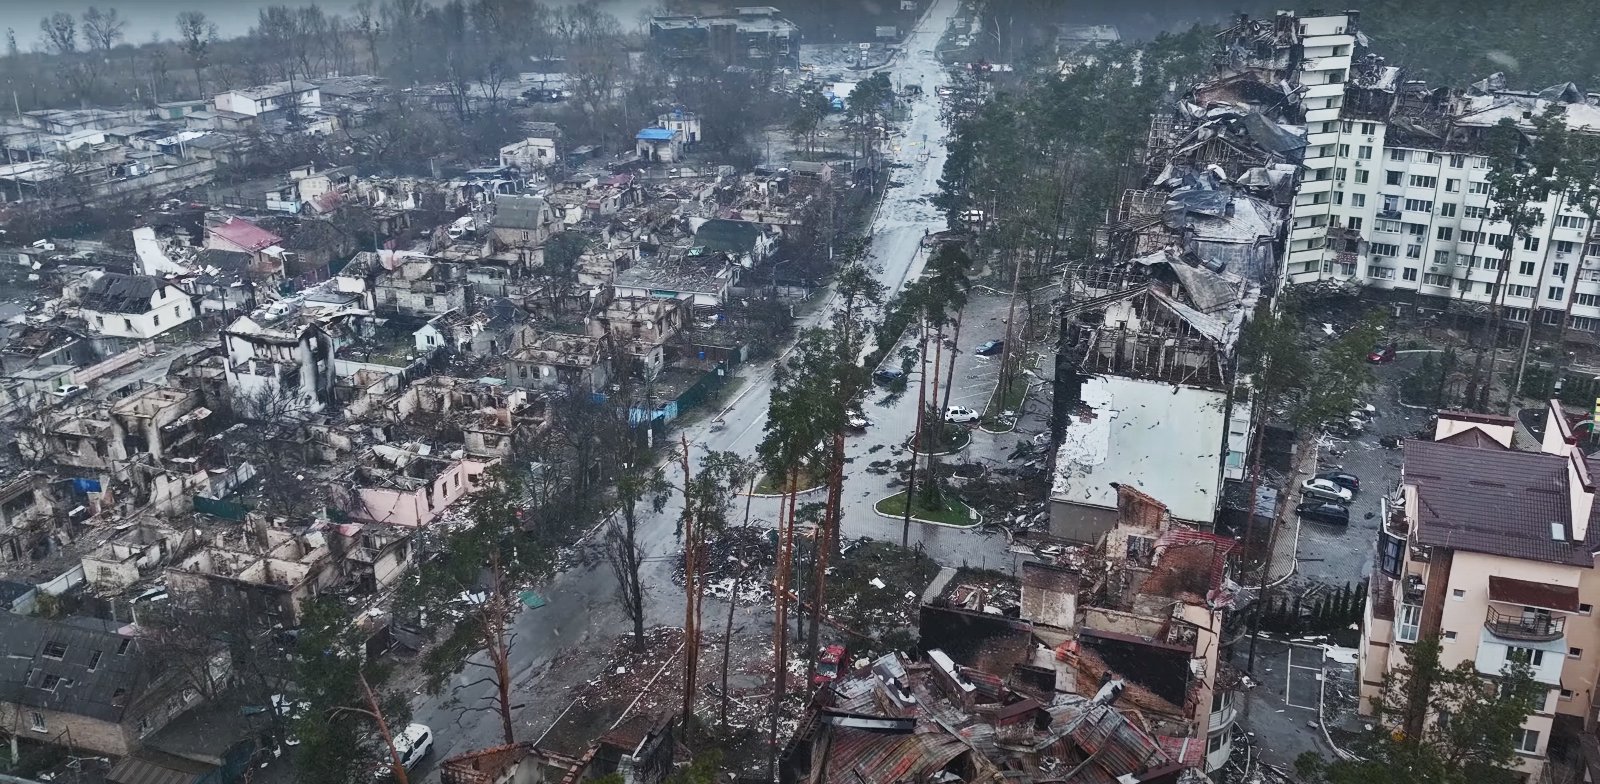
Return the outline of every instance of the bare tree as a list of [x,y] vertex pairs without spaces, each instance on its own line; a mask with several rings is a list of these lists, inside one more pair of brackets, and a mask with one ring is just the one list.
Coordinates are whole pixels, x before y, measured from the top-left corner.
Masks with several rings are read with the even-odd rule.
[[352,26],[355,32],[365,43],[372,73],[377,74],[380,69],[379,48],[382,37],[379,16],[372,0],[361,0],[353,8]]
[[82,29],[85,40],[91,50],[103,53],[109,52],[118,42],[124,38],[126,22],[115,8],[104,11],[91,5],[83,14]]
[[203,77],[203,72],[210,59],[213,44],[217,37],[217,26],[208,20],[205,14],[199,11],[185,11],[176,15],[179,35],[179,48],[188,57],[196,79],[197,96],[203,97],[205,93]]
[[58,12],[42,19],[40,23],[40,28],[43,35],[43,46],[47,52],[68,57],[78,52],[78,32],[76,19],[72,15],[62,12]]
[[607,526],[605,545],[606,558],[617,578],[619,603],[633,625],[636,649],[644,650],[644,600],[648,590],[643,582],[641,571],[645,556],[637,537],[641,504],[653,513],[661,513],[670,495],[671,488],[659,468],[636,463],[626,468],[618,480],[616,490],[618,505]]

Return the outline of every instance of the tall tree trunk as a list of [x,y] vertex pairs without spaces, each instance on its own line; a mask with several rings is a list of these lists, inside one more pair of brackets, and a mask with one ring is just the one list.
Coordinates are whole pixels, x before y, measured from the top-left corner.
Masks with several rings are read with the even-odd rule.
[[[925,400],[923,396],[925,392],[926,369],[919,368],[921,379],[916,421],[914,430],[903,516],[902,546],[908,546],[912,503],[915,498],[918,456],[922,443],[922,435],[925,425]],[[925,353],[926,334],[925,323],[919,324],[920,344],[918,354],[919,365]]]
[[[731,591],[723,641],[723,653],[720,688],[721,692],[719,714],[719,729],[725,733],[727,725],[728,691],[731,644],[731,638],[739,588],[750,567],[750,564],[741,564],[740,569],[735,573],[733,586]],[[757,477],[751,476],[746,495],[747,502],[744,517],[743,526],[748,529]]]
[[508,609],[504,576],[498,553],[491,555],[492,589],[488,598],[492,606],[486,607],[489,637],[488,653],[491,658],[496,677],[498,708],[502,726],[503,742],[509,744],[515,742],[510,689],[511,675],[509,664],[509,645],[506,634]]
[[[1561,209],[1566,205],[1565,193],[1560,193],[1549,223],[1550,228],[1545,232],[1544,247],[1539,266],[1539,277],[1533,302],[1529,309],[1529,317],[1524,329],[1513,384],[1507,395],[1508,414],[1516,416],[1516,400],[1519,395],[1530,349],[1531,337],[1534,327],[1539,295],[1545,288],[1548,273],[1550,254],[1554,244],[1553,231]],[[1570,311],[1571,295],[1576,289],[1585,247],[1580,245],[1576,263],[1568,263],[1568,269],[1571,280],[1563,279],[1566,294],[1565,310]],[[1561,338],[1564,339],[1566,316],[1563,312]],[[1556,348],[1558,353],[1564,351],[1562,343],[1558,342]]]
[[[684,670],[684,689],[682,697],[681,720],[686,723],[693,717],[693,706],[696,689],[698,637],[698,631],[695,625],[698,615],[697,606],[698,556],[697,525],[691,496],[687,489],[684,494],[683,529],[685,577]],[[690,487],[691,472],[686,434],[680,434],[680,446],[685,489]]]
[[381,737],[389,754],[391,765],[391,773],[399,784],[409,784],[407,770],[402,762],[392,734],[385,719],[380,706],[363,672],[358,671],[358,680],[372,717],[376,723]]
[[946,369],[946,378],[944,386],[944,399],[938,406],[940,411],[948,410],[950,399],[950,392],[953,386],[953,377],[955,370],[955,363],[958,349],[962,323],[962,314],[958,311],[954,323],[954,334],[952,340],[952,357]]
[[777,720],[787,688],[787,618],[795,502],[798,490],[799,468],[797,463],[789,468],[788,501],[787,514],[780,509],[779,522],[779,547],[775,591],[773,693],[768,719],[768,780],[774,778],[778,753],[777,734]]
[[[1487,375],[1481,378],[1474,403],[1475,409],[1486,413],[1498,355],[1498,342],[1501,314],[1501,305],[1504,294],[1504,279],[1508,273],[1513,246],[1517,236],[1514,232],[1508,239],[1507,246],[1504,250],[1497,271],[1494,291],[1491,298],[1487,345],[1489,364]],[[1478,379],[1478,370],[1482,365],[1486,355],[1480,350],[1474,371],[1474,377]],[[1529,319],[1529,328],[1531,328],[1533,316],[1530,308]]]
[[814,682],[816,660],[820,645],[819,625],[826,609],[826,577],[833,543],[837,538],[842,503],[844,436],[842,432],[836,432],[833,437],[827,506],[821,527],[814,538],[811,587],[812,610],[806,637],[807,667],[806,689],[810,692]]

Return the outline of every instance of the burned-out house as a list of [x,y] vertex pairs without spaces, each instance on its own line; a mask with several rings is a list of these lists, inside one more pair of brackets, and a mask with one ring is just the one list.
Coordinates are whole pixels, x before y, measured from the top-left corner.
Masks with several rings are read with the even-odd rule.
[[451,505],[479,487],[485,473],[497,462],[492,458],[479,458],[466,455],[435,455],[430,445],[375,444],[362,454],[355,467],[339,478],[332,489],[336,503],[351,520],[412,528],[429,525]]
[[552,234],[562,230],[563,224],[542,196],[497,195],[494,200],[495,211],[491,224],[491,235],[499,246],[527,255],[529,262],[542,262],[542,247]]
[[356,328],[355,322],[365,313],[354,305],[355,298],[328,294],[325,298],[310,294],[297,300],[283,300],[234,320],[221,334],[228,395],[236,414],[261,417],[287,413],[315,413],[330,404],[336,376],[335,354]]
[[196,317],[194,308],[185,292],[163,280],[152,276],[105,273],[94,281],[80,299],[79,306],[85,324],[94,333],[105,336],[133,340],[147,340],[191,321]]
[[610,355],[606,349],[607,341],[600,338],[562,333],[538,333],[524,339],[523,345],[508,357],[506,378],[511,384],[532,389],[560,389],[595,393],[605,388],[611,376]]

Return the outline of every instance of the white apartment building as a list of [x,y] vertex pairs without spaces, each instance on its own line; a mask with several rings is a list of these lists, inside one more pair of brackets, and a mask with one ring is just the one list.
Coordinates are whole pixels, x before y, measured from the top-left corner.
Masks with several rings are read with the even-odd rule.
[[1492,78],[1463,93],[1442,93],[1403,79],[1400,71],[1371,56],[1358,60],[1342,90],[1342,109],[1335,117],[1307,111],[1310,145],[1294,207],[1285,271],[1288,282],[1346,281],[1365,288],[1409,293],[1419,306],[1444,309],[1453,299],[1483,311],[1498,294],[1505,319],[1525,323],[1536,310],[1541,324],[1557,324],[1570,301],[1573,329],[1594,332],[1600,325],[1600,260],[1591,259],[1592,270],[1581,267],[1585,257],[1600,255],[1600,243],[1590,244],[1591,225],[1581,211],[1553,196],[1540,208],[1544,218],[1527,238],[1514,238],[1501,292],[1495,290],[1510,224],[1490,219],[1489,164],[1484,143],[1488,131],[1507,117],[1525,129],[1554,102],[1563,104],[1572,130],[1600,130],[1600,107],[1576,89],[1552,89],[1537,93],[1506,91]]

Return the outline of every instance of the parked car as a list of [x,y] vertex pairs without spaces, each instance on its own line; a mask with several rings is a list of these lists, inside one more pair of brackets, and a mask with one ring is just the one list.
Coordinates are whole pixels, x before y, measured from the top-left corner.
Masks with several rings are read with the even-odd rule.
[[63,401],[70,400],[84,394],[89,390],[89,386],[78,384],[70,384],[53,391],[53,395],[59,400]]
[[1360,487],[1360,479],[1355,475],[1340,471],[1326,471],[1315,475],[1314,479],[1325,479],[1349,490],[1353,493],[1359,491]]
[[1352,499],[1354,495],[1352,491],[1330,480],[1321,478],[1313,478],[1304,481],[1301,486],[1302,494],[1306,497],[1338,502],[1347,505]]
[[[393,737],[394,748],[399,757],[401,765],[409,772],[414,771],[423,759],[433,752],[433,733],[427,725],[412,723]],[[374,766],[374,778],[379,781],[393,781],[392,763],[385,749]]]
[[852,410],[847,413],[847,427],[853,431],[859,432],[864,431],[871,425],[871,421],[860,410]]
[[819,653],[813,681],[817,685],[822,685],[837,679],[840,673],[840,668],[846,652],[845,647],[840,645],[828,645]]
[[1004,340],[991,340],[982,344],[975,349],[976,354],[982,356],[992,356],[1000,354],[1004,348]]
[[892,368],[880,368],[873,373],[873,380],[881,384],[891,384],[904,379],[906,375],[903,371]]
[[1296,514],[1303,519],[1331,525],[1348,526],[1349,522],[1349,508],[1340,504],[1326,501],[1309,501],[1297,505]]
[[1367,357],[1369,362],[1376,364],[1387,363],[1393,361],[1396,356],[1396,346],[1392,343],[1381,343],[1374,346]]
[[945,421],[951,423],[968,423],[977,421],[980,415],[972,409],[959,406],[951,406],[946,409],[944,415]]

